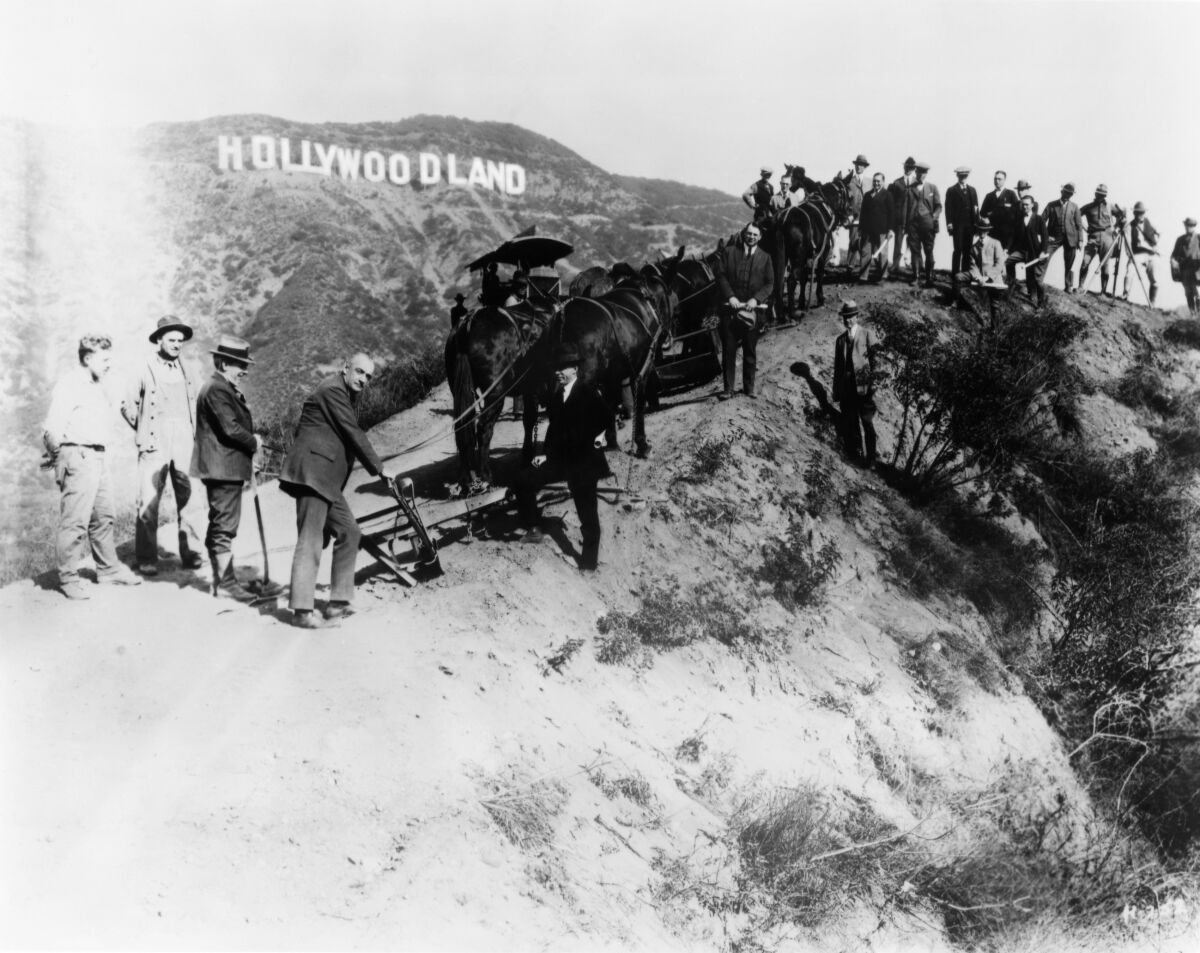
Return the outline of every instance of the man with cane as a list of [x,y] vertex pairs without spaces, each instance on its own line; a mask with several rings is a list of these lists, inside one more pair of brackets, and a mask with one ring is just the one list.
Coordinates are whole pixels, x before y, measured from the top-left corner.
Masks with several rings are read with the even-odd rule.
[[742,243],[733,243],[725,248],[716,277],[720,296],[726,303],[720,318],[724,390],[718,395],[720,400],[728,400],[734,396],[737,348],[742,347],[742,376],[744,393],[755,400],[756,345],[759,334],[760,309],[765,307],[774,285],[773,265],[769,256],[757,246],[762,233],[756,225],[748,224],[742,232]]

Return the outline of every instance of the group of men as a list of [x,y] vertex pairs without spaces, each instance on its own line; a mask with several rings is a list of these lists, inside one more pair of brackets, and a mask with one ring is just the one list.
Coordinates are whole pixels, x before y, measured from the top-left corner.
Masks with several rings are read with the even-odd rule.
[[[891,245],[891,271],[899,273],[904,242],[911,255],[911,282],[933,286],[933,249],[943,212],[953,251],[950,271],[956,293],[962,285],[984,286],[994,310],[995,287],[1015,291],[1018,266],[1022,266],[1029,295],[1042,307],[1046,301],[1045,272],[1050,259],[1061,249],[1063,253],[1066,293],[1075,292],[1074,263],[1078,249],[1083,248],[1078,287],[1082,289],[1093,261],[1099,257],[1102,295],[1117,295],[1116,275],[1123,246],[1129,258],[1122,293],[1128,299],[1135,276],[1145,275],[1149,304],[1154,305],[1158,293],[1157,267],[1159,233],[1149,221],[1143,202],[1135,203],[1128,223],[1123,209],[1109,203],[1107,185],[1097,185],[1093,200],[1080,207],[1074,200],[1075,185],[1069,181],[1060,188],[1060,196],[1041,211],[1028,180],[1019,180],[1015,191],[1007,187],[1007,172],[996,170],[992,189],[980,200],[966,166],[955,168],[957,182],[946,190],[944,207],[939,187],[927,181],[930,165],[910,157],[905,160],[902,175],[886,185],[883,173],[876,173],[868,184],[866,174],[870,162],[860,153],[847,171],[837,176],[847,192],[846,224],[849,235],[847,259],[854,280],[867,280],[873,263],[879,262],[880,281],[888,275],[887,246]],[[741,197],[754,212],[753,226],[766,228],[787,208],[802,203],[813,185],[801,168],[788,166],[777,193],[770,180],[774,170],[764,165],[760,177]],[[1195,236],[1196,221],[1189,216],[1171,254],[1171,274],[1183,284],[1190,314],[1200,315],[1197,286],[1200,281],[1200,257]],[[1002,265],[993,260],[999,248]]]
[[[255,477],[255,459],[264,447],[239,384],[254,364],[247,341],[224,334],[211,352],[215,373],[198,388],[180,357],[193,328],[170,315],[159,320],[149,339],[154,349],[120,399],[120,414],[134,431],[139,457],[134,573],[117,558],[114,534],[114,504],[107,461],[115,418],[104,382],[112,364],[112,341],[105,335],[85,335],[78,344],[79,367],[66,374],[55,387],[44,428],[47,467],[52,467],[61,496],[56,543],[60,590],[69,600],[89,599],[90,585],[80,573],[90,552],[99,584],[136,585],[159,574],[159,504],[168,483],[174,488],[181,568],[192,570],[202,568],[196,532],[185,512],[195,477],[204,484],[209,508],[204,544],[212,574],[212,595],[249,603],[259,597],[232,573],[232,543],[239,529],[244,489]],[[355,459],[372,475],[387,478],[383,464],[357,421],[357,404],[374,373],[374,361],[360,352],[347,361],[341,371],[325,379],[303,403],[292,447],[282,464],[280,487],[296,500],[297,540],[292,564],[289,603],[294,625],[312,629],[350,613],[354,590],[354,566],[361,534],[343,492]],[[331,594],[320,616],[314,610],[316,576],[323,548],[333,541]]]

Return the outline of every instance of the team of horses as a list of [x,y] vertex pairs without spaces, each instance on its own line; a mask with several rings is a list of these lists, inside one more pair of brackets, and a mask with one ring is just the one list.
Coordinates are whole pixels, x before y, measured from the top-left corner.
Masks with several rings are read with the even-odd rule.
[[[675,336],[699,329],[720,307],[714,269],[719,267],[726,242],[722,239],[715,250],[702,258],[684,257],[684,247],[673,256],[636,269],[627,264],[585,269],[572,280],[566,300],[523,300],[509,307],[483,306],[468,314],[448,338],[445,350],[446,373],[451,386],[461,486],[471,488],[492,483],[490,450],[493,433],[507,396],[523,397],[523,459],[527,462],[533,457],[539,404],[547,401],[553,385],[554,354],[567,345],[579,355],[578,381],[599,390],[614,410],[614,423],[606,434],[610,447],[616,444],[616,408],[623,408],[632,418],[632,440],[635,453],[644,458],[651,450],[645,431],[645,411],[657,405],[656,361]],[[764,229],[763,249],[772,255],[775,274],[775,305],[778,318],[797,317],[809,306],[812,285],[819,305],[823,303],[824,269],[832,250],[834,231],[846,222],[847,186],[836,180],[826,184],[812,183],[803,203],[784,210],[772,225]],[[800,285],[800,308],[796,308],[796,285]]]

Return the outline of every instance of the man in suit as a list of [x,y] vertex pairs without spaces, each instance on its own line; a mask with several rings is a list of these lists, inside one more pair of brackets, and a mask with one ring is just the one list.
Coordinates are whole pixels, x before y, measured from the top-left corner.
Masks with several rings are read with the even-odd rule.
[[1129,299],[1133,271],[1140,267],[1145,271],[1148,283],[1148,303],[1152,308],[1155,304],[1158,287],[1154,257],[1159,254],[1157,246],[1159,234],[1145,215],[1146,210],[1144,204],[1139,201],[1133,206],[1133,218],[1130,223],[1130,249],[1133,257],[1126,268],[1123,290],[1123,299]]
[[1200,235],[1196,233],[1197,220],[1189,216],[1184,221],[1185,233],[1177,238],[1171,256],[1172,273],[1183,285],[1188,308],[1191,318],[1200,317],[1200,297],[1197,292],[1197,286],[1200,281]]
[[145,576],[157,575],[159,511],[161,499],[168,481],[173,488],[177,518],[180,561],[184,569],[199,569],[202,563],[199,553],[192,549],[199,539],[184,511],[191,497],[191,485],[187,472],[194,444],[196,390],[181,357],[184,343],[193,336],[191,327],[172,316],[164,316],[148,339],[157,349],[134,377],[121,403],[121,414],[135,432],[138,451],[138,493],[135,550],[138,571]]
[[601,530],[598,513],[597,484],[609,471],[598,442],[611,417],[611,410],[596,389],[578,382],[579,355],[573,345],[565,344],[554,353],[556,388],[548,407],[549,422],[542,454],[535,455],[528,466],[518,473],[515,489],[520,522],[527,531],[523,541],[532,543],[542,540],[537,492],[546,483],[565,478],[575,506],[582,533],[582,552],[577,564],[582,571],[597,570]]
[[1034,199],[1027,194],[1022,201],[1022,218],[1018,221],[1006,261],[1007,278],[1009,285],[1007,298],[1011,300],[1015,292],[1016,265],[1024,262],[1027,288],[1031,299],[1036,298],[1037,307],[1042,308],[1046,302],[1045,277],[1049,240],[1046,223],[1033,209]]
[[889,185],[888,190],[892,197],[893,217],[890,228],[894,235],[894,243],[891,269],[894,275],[899,276],[904,240],[907,235],[912,212],[909,188],[915,180],[915,160],[910,156],[904,161],[903,174]]
[[996,303],[1001,291],[1005,289],[1005,267],[1006,253],[1000,243],[990,235],[992,227],[986,218],[980,217],[974,228],[975,239],[967,265],[968,269],[955,275],[954,286],[960,304],[980,317],[980,311],[968,297],[967,288],[977,289],[978,293],[987,303],[993,329],[997,328],[998,318]]
[[979,214],[978,198],[974,187],[966,182],[971,171],[969,167],[961,166],[954,169],[958,182],[948,189],[945,203],[947,231],[953,242],[953,249],[951,271],[952,276],[959,274],[968,264],[974,239],[974,227]]
[[[861,266],[856,281],[867,281],[873,259],[883,248],[886,241],[894,238],[891,228],[895,217],[891,194],[884,186],[884,176],[882,172],[874,174],[871,191],[864,195],[860,217],[860,230],[859,241]],[[880,282],[886,278],[888,263],[884,259],[881,263]]]
[[980,208],[980,215],[991,221],[993,236],[1008,251],[1016,220],[1020,215],[1019,200],[1015,192],[1005,187],[1007,173],[1003,170],[996,170],[994,177],[994,191],[985,195]]
[[[1108,283],[1113,271],[1112,249],[1115,239],[1113,213],[1107,201],[1107,187],[1103,183],[1096,187],[1094,200],[1081,208],[1081,217],[1087,222],[1087,238],[1082,257],[1079,278],[1079,289],[1083,290],[1092,260],[1098,255],[1103,263],[1101,267],[1101,295],[1109,295]],[[1114,294],[1116,282],[1114,277],[1113,286]]]
[[1076,188],[1073,183],[1068,182],[1061,187],[1060,198],[1049,203],[1045,217],[1049,238],[1049,255],[1047,263],[1060,248],[1064,251],[1064,290],[1069,296],[1074,290],[1073,267],[1076,253],[1082,241],[1083,227],[1079,207],[1071,200]]
[[720,299],[725,302],[720,319],[720,332],[722,341],[723,375],[724,388],[718,399],[726,400],[734,396],[737,348],[741,347],[743,352],[742,373],[744,391],[749,398],[755,399],[756,346],[759,333],[759,306],[766,304],[774,285],[773,265],[769,256],[757,246],[762,233],[757,226],[750,224],[742,231],[742,241],[733,243],[725,248],[716,275]]
[[326,621],[349,615],[354,592],[354,569],[361,533],[342,492],[357,458],[371,475],[387,478],[382,462],[358,423],[357,408],[362,393],[374,375],[374,360],[358,352],[345,363],[342,370],[323,380],[303,403],[292,446],[280,472],[280,488],[296,500],[297,520],[297,542],[293,558],[289,599],[294,624],[302,628],[318,628],[322,620],[313,614],[316,577],[324,545],[333,540],[330,598],[323,612]]
[[[926,181],[929,165],[918,161],[915,165],[916,177],[909,190],[912,211],[908,235],[908,240],[912,258],[913,275],[910,283],[915,284],[923,271],[924,277],[924,287],[932,288],[934,263],[933,252],[935,239],[940,227],[938,221],[942,208],[940,193],[936,186]],[[922,266],[922,252],[925,261]]]
[[[832,400],[840,404],[843,443],[849,457],[856,461],[865,459],[867,466],[876,461],[876,436],[873,424],[876,408],[873,397],[874,348],[875,342],[869,330],[858,324],[859,310],[854,301],[846,300],[838,313],[845,329],[835,341],[835,353]],[[863,450],[865,436],[865,458]]]
[[216,349],[212,351],[215,373],[202,387],[197,400],[195,440],[190,471],[205,484],[209,508],[205,543],[213,573],[212,595],[249,603],[255,597],[238,582],[232,571],[232,543],[240,524],[242,494],[245,483],[253,477],[252,459],[262,445],[261,438],[254,432],[252,416],[238,385],[253,362],[247,341],[230,335],[222,335]]

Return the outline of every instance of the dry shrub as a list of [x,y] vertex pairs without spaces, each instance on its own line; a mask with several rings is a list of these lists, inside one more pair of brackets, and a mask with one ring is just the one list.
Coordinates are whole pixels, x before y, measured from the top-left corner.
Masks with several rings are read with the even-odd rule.
[[567,794],[563,784],[555,780],[540,779],[519,784],[515,775],[497,776],[488,783],[492,795],[481,800],[481,804],[510,842],[523,851],[534,852],[550,847],[554,839],[554,821],[566,802]]

